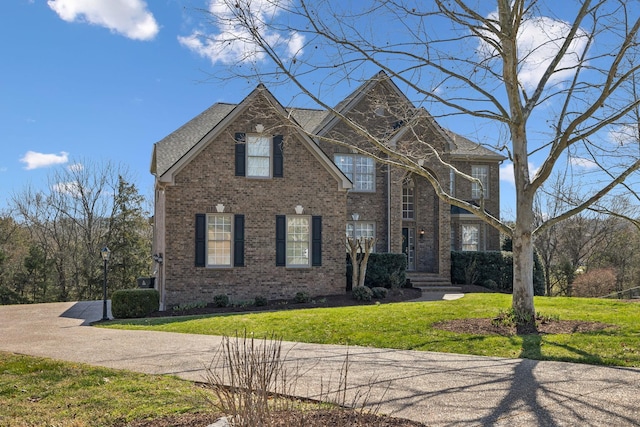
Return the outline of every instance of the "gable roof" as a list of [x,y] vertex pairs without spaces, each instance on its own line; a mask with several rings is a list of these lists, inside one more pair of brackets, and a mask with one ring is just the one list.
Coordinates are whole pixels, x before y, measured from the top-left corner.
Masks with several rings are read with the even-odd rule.
[[[173,182],[173,176],[214,139],[234,120],[247,109],[252,102],[259,96],[265,96],[272,106],[284,117],[289,114],[266,88],[264,85],[260,84],[240,103],[236,105],[219,103],[215,104],[166,137],[154,144],[151,166],[151,173],[155,175],[157,180],[165,182]],[[314,141],[303,132],[296,131],[302,142],[330,173],[336,179],[341,190],[346,190],[352,188],[352,183],[317,145]],[[309,114],[307,121],[316,117],[316,113]],[[300,113],[299,117],[304,119],[304,114]],[[291,115],[295,121],[295,113]]]
[[463,159],[474,159],[492,161],[502,161],[506,159],[506,157],[479,144],[470,140],[465,137],[444,128],[444,130],[451,140],[453,146],[451,152],[452,157]]

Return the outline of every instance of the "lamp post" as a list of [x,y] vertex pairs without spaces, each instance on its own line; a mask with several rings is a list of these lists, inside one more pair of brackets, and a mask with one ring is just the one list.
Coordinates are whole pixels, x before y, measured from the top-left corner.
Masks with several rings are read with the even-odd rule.
[[110,254],[110,250],[105,246],[100,252],[103,260],[104,266],[104,270],[103,293],[103,312],[102,321],[106,321],[109,320],[107,313],[107,265],[109,260]]

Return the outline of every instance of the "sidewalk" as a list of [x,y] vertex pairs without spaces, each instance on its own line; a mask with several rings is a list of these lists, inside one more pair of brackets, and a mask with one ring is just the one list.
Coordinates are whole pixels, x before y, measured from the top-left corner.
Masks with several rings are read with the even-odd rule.
[[[349,363],[348,382],[352,396],[358,391],[369,394],[369,401],[374,404],[381,402],[380,413],[416,420],[434,426],[640,426],[640,369],[612,368],[566,363],[480,357],[464,355],[294,343],[284,342],[282,348],[289,364],[304,375],[297,382],[296,395],[318,398],[326,385],[337,386],[342,365],[348,352]],[[221,341],[218,337],[147,331],[122,331],[89,327],[89,323],[102,317],[102,301],[12,306],[0,306],[0,350],[154,374],[172,374],[190,380],[202,381]]]

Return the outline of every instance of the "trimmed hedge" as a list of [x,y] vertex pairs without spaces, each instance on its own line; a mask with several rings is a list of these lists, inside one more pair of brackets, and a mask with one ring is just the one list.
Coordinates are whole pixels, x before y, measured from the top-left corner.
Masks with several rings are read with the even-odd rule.
[[[501,251],[475,252],[453,251],[451,254],[451,279],[453,284],[470,284],[483,286],[496,291],[511,293],[513,292],[513,257],[512,252]],[[544,295],[545,291],[545,287],[543,271],[538,257],[534,255],[534,295]]]
[[[395,288],[404,287],[406,282],[406,266],[407,264],[406,255],[402,254],[384,253],[371,253],[368,260],[364,285],[371,288],[376,287]],[[347,269],[346,273],[347,281],[347,291],[352,290],[352,266],[349,258],[347,255]]]
[[113,317],[122,319],[129,318],[137,318],[144,317],[159,309],[159,294],[157,290],[153,289],[126,289],[114,291],[111,298],[111,309]]

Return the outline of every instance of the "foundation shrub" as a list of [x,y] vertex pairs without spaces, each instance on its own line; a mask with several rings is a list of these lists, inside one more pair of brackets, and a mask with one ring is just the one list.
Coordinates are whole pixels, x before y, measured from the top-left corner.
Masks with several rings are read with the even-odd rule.
[[111,310],[114,317],[122,319],[129,318],[139,318],[144,317],[159,309],[159,294],[157,290],[153,289],[127,289],[114,291],[111,297]]

